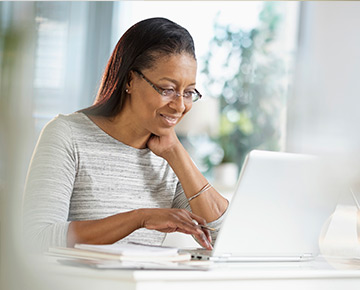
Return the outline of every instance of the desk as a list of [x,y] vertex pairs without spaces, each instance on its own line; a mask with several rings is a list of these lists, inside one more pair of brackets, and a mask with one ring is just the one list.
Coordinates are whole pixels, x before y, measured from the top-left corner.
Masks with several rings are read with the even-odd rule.
[[99,270],[66,266],[54,263],[38,267],[41,273],[41,277],[44,289],[59,289],[66,290],[70,289],[103,290],[154,290],[169,290],[214,289],[218,290],[237,289],[289,289],[294,290],[322,289],[331,290],[336,289],[347,290],[360,290],[360,262],[350,268],[348,264],[342,263],[330,265],[322,258],[310,262],[272,263],[236,263],[216,264],[208,271],[160,271],[138,270]]

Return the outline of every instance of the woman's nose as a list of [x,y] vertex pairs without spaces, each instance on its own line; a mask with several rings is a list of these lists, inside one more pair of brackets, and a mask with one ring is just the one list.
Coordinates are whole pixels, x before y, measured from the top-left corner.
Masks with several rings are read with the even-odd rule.
[[173,99],[169,104],[169,106],[179,112],[183,112],[185,109],[186,108],[185,105],[183,96],[181,94],[177,94],[176,98]]

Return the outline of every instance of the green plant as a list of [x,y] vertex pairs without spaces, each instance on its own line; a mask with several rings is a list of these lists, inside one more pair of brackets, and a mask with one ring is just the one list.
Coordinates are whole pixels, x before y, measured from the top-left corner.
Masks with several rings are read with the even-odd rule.
[[207,74],[207,84],[208,94],[213,95],[217,90],[220,103],[220,131],[217,140],[224,151],[223,162],[235,162],[240,167],[247,153],[253,149],[279,150],[280,129],[280,118],[285,102],[285,90],[284,86],[285,68],[285,62],[277,53],[275,45],[278,27],[281,22],[281,17],[277,10],[277,3],[271,2],[266,2],[259,16],[259,25],[248,31],[241,29],[235,29],[230,25],[221,25],[215,21],[214,27],[215,35],[211,42],[209,52],[204,61],[205,65],[202,73]]

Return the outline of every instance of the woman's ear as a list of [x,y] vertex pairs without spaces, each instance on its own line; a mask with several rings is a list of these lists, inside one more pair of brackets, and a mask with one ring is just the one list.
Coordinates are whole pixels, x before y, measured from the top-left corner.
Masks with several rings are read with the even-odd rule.
[[128,74],[126,85],[126,92],[129,94],[131,94],[131,90],[133,86],[134,74],[133,70],[132,72],[131,70]]

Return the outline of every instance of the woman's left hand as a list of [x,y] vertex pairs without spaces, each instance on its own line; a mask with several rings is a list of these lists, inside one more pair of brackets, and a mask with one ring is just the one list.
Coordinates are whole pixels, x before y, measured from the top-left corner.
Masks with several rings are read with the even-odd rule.
[[174,129],[172,129],[168,135],[158,136],[152,134],[149,139],[147,143],[148,148],[155,154],[161,157],[165,158],[166,154],[170,152],[175,148],[181,144],[176,134]]

